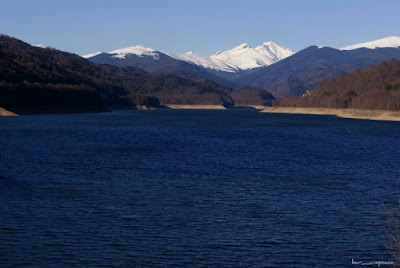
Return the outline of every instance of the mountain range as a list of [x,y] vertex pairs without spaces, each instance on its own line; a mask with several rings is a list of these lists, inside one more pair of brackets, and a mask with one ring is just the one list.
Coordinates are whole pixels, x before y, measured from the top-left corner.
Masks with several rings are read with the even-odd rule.
[[107,52],[98,52],[82,56],[95,63],[104,64],[110,64],[122,67],[129,66],[139,68],[151,73],[176,73],[199,77],[208,79],[229,87],[236,87],[240,86],[232,80],[252,69],[268,66],[295,53],[288,49],[271,42],[264,42],[263,44],[254,48],[245,43],[232,49],[218,52],[210,56],[202,56],[192,52],[178,55],[166,52],[157,51],[151,48],[139,45]]
[[4,35],[0,35],[0,107],[18,113],[39,113],[97,111],[101,111],[107,107],[127,107],[134,108],[139,106],[158,107],[171,104],[190,105],[215,105],[234,106],[238,104],[243,105],[269,105],[274,97],[261,89],[248,87],[236,90],[233,95],[232,89],[203,78],[191,77],[180,74],[151,74],[135,67],[120,67],[104,64],[95,64],[77,55],[50,48],[35,47],[24,42]]
[[273,42],[265,42],[261,45],[254,48],[246,43],[240,45],[229,50],[220,51],[210,56],[201,56],[191,51],[185,54],[181,54],[179,55],[166,52],[162,52],[143,46],[139,45],[107,52],[98,52],[82,56],[93,61],[98,60],[99,55],[107,55],[114,59],[124,59],[128,61],[131,57],[136,57],[144,59],[151,59],[159,63],[162,57],[168,56],[174,59],[179,60],[210,70],[234,73],[270,65],[295,53],[291,50],[278,45]]
[[83,56],[94,63],[110,64],[118,66],[130,66],[143,69],[151,73],[179,73],[208,79],[229,87],[251,86],[265,89],[277,97],[298,96],[304,94],[307,90],[312,89],[325,79],[329,78],[374,64],[394,58],[400,60],[400,37],[394,36],[354,45],[338,49],[319,46],[311,46],[296,53],[273,42],[265,42],[261,45],[253,48],[246,43],[229,50],[221,51],[209,56],[202,56],[193,52],[177,55],[171,53],[158,51],[142,46],[136,46],[104,53],[98,52]]

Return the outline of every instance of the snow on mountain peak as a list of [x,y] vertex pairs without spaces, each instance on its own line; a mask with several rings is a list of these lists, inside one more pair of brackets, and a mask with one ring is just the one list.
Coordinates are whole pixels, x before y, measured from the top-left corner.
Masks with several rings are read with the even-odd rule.
[[261,45],[265,46],[273,44],[276,44],[274,42],[270,41],[266,42],[262,42],[264,43]]
[[353,45],[342,48],[340,49],[343,50],[352,50],[360,48],[366,48],[370,49],[381,48],[389,48],[387,47],[394,48],[399,48],[400,46],[400,37],[398,36],[391,36],[389,37],[388,37],[372,41]]
[[100,54],[102,54],[102,52],[93,52],[95,53],[91,53],[86,55],[81,56],[84,58],[90,58],[96,56]]
[[[106,52],[106,54],[108,54],[112,55],[112,57],[116,58],[125,59],[127,55],[131,55],[132,54],[141,57],[145,56],[149,56],[153,58],[155,60],[159,60],[159,54],[156,50],[141,45],[138,45],[134,46],[121,49],[118,49],[110,52]],[[84,58],[90,58],[98,55],[104,53],[102,52],[97,52],[85,55],[81,56]]]
[[267,41],[269,42],[262,42],[264,43],[260,46],[269,47],[282,47],[280,46],[275,43],[271,41]]
[[117,54],[112,57],[124,59],[127,55],[132,54],[136,55],[140,57],[147,56],[151,56],[155,60],[159,60],[159,55],[154,49],[139,45],[129,47],[108,52],[108,54]]
[[200,66],[204,68],[210,69],[212,70],[230,72],[235,72],[239,70],[236,67],[218,59],[213,59],[209,57],[199,55],[191,51],[184,54],[177,55],[169,53],[163,52],[166,54],[171,57],[176,59],[185,61],[192,64]]
[[202,67],[216,71],[232,72],[232,73],[259,67],[267,66],[287,57],[295,53],[289,49],[280,46],[273,42],[264,42],[260,47],[252,48],[248,43],[244,43],[229,50],[220,51],[210,56],[201,56],[191,51],[184,54],[177,55],[169,53],[166,54],[176,59],[182,60]]
[[293,54],[294,52],[286,48],[280,46],[272,42],[264,42],[262,45],[252,49],[252,47],[246,43],[240,45],[230,50],[221,51],[209,57],[213,59],[218,59],[223,61],[235,67],[240,70],[245,70],[260,67],[267,66],[272,64]]
[[257,51],[265,55],[266,55],[275,61],[275,62],[290,56],[294,54],[295,53],[291,50],[282,46],[280,46],[275,43],[271,41],[267,42],[264,42],[262,45],[255,48]]
[[251,46],[249,44],[245,43],[242,44],[234,48],[235,49],[244,49],[251,48]]
[[34,47],[43,48],[43,49],[47,47],[46,46],[42,44],[36,44],[38,45],[33,45]]

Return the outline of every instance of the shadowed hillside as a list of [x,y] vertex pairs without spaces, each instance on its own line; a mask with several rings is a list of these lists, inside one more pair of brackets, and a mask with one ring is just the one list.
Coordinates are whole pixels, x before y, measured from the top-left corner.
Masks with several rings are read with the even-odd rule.
[[274,96],[265,90],[260,88],[248,87],[242,87],[232,92],[231,95],[234,101],[235,106],[268,106],[272,105],[272,101],[275,99]]
[[[134,79],[146,73],[138,69],[120,69],[107,66],[96,66],[76,55],[48,48],[37,48],[16,39],[5,36],[0,36],[0,106],[19,112],[49,112],[53,111],[60,112],[64,110],[69,111],[85,109],[92,106],[96,110],[103,110],[103,104],[116,104],[131,103],[126,97],[127,93],[122,83],[130,83],[126,78]],[[140,102],[145,102],[144,96]]]
[[400,110],[400,60],[392,60],[389,62],[385,62],[365,68],[365,69],[342,75],[324,81],[313,90],[308,92],[300,97],[287,98],[276,101],[275,106],[296,107],[313,107],[336,108],[380,109],[395,110]]

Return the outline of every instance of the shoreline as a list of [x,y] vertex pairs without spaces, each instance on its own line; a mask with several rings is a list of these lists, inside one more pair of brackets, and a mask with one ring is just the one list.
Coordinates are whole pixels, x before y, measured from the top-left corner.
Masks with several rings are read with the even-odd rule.
[[12,111],[4,109],[5,108],[0,107],[0,116],[17,116],[24,115],[47,114],[73,114],[88,113],[92,113],[111,112],[111,110],[103,105],[101,106],[89,106],[67,107],[56,107],[38,106],[30,107],[32,106],[24,107],[16,107],[11,109]]
[[[331,115],[343,118],[382,121],[400,121],[400,111],[392,110],[381,110],[341,108],[328,108],[306,107],[278,107],[252,106],[242,106],[226,107],[222,105],[187,105],[169,104],[164,106],[161,108],[157,108],[144,106],[129,106],[130,109],[135,110],[156,110],[163,109],[189,110],[193,109],[212,110],[233,110],[236,108],[250,108],[258,110],[262,113],[298,114],[321,115]],[[0,107],[0,116],[18,116],[19,114],[10,111]],[[69,111],[73,113],[77,113],[77,111]],[[117,109],[122,107],[112,107]],[[108,109],[108,111],[115,110],[113,109]],[[67,113],[67,111],[63,111],[63,113]],[[93,111],[85,111],[85,113],[89,112]]]
[[160,108],[155,108],[158,109],[166,108],[173,109],[204,109],[223,110],[243,109],[248,109],[263,110],[267,108],[268,108],[268,106],[254,105],[242,105],[228,106],[228,107],[221,105],[186,105],[170,104],[162,105],[162,107]]
[[[68,109],[54,109],[52,110],[47,108],[39,109],[41,108],[31,109],[28,108],[24,109],[20,109],[19,113],[15,113],[0,107],[0,116],[14,116],[32,114],[53,114],[76,113],[85,113],[106,112],[110,112],[114,110],[150,110],[174,109],[179,110],[179,109],[184,110],[200,109],[203,110],[223,110],[230,109],[222,105],[190,105],[170,104],[165,105],[161,105],[160,107],[153,107],[145,105],[123,105],[105,106],[101,109],[97,111],[92,109],[85,109],[80,108],[78,109],[74,108]],[[260,110],[267,108],[260,106],[251,106],[254,108]],[[238,106],[234,108],[239,108]]]
[[370,120],[387,121],[400,121],[400,111],[388,110],[382,110],[360,109],[355,109],[347,108],[349,109],[341,108],[343,109],[333,108],[295,107],[270,107],[260,111],[263,113],[272,113],[295,114],[300,114],[323,115],[332,115],[343,118],[356,119]]
[[165,104],[164,107],[172,109],[204,109],[219,110],[223,110],[227,109],[225,106],[221,105],[185,105],[169,104]]
[[0,107],[0,116],[18,116],[18,114],[12,112]]

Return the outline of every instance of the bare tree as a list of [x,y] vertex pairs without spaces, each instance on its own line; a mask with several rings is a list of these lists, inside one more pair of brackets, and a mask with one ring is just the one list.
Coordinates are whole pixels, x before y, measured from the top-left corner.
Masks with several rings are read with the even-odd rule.
[[391,209],[384,205],[384,211],[387,223],[386,236],[387,237],[386,244],[386,248],[389,252],[393,258],[395,263],[393,267],[400,267],[400,199],[399,202],[399,207],[395,209]]

